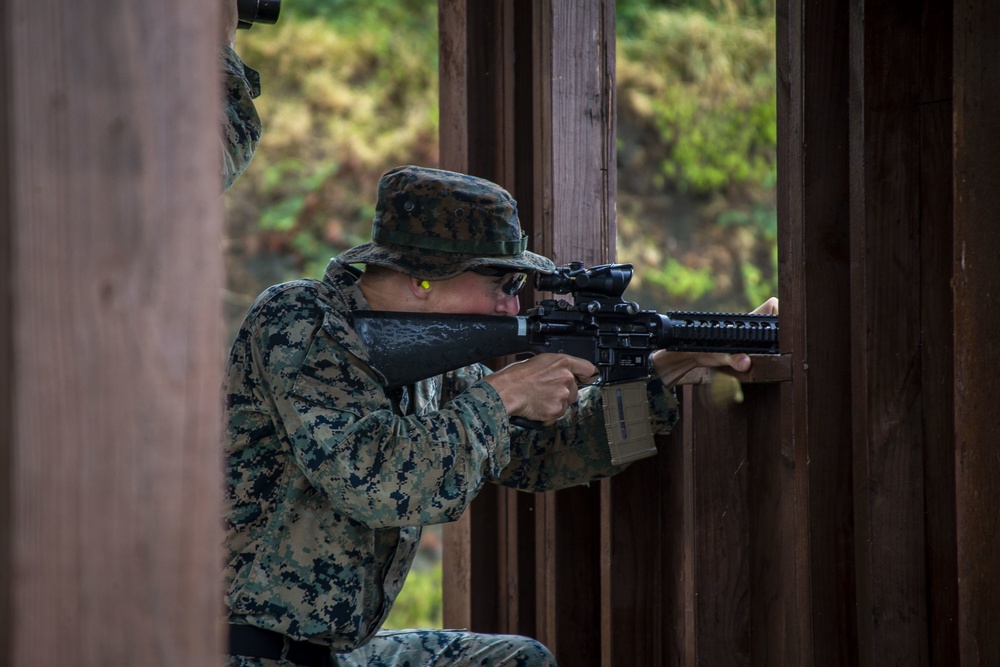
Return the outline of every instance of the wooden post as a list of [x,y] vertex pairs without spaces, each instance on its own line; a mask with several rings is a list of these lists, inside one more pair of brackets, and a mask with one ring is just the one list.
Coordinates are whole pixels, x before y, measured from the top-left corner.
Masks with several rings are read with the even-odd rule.
[[926,512],[931,500],[925,496],[926,437],[923,406],[938,398],[923,386],[921,284],[932,276],[922,266],[921,243],[920,103],[923,83],[921,67],[921,4],[901,1],[850,7],[851,88],[851,247],[852,355],[855,530],[859,665],[929,664]]
[[954,229],[955,445],[959,643],[961,664],[971,666],[1000,664],[1000,558],[1000,523],[996,509],[1000,504],[1000,450],[998,446],[995,397],[1000,393],[1000,376],[997,372],[996,333],[1000,328],[1000,273],[996,270],[1000,251],[1000,168],[997,161],[1000,145],[996,119],[1000,111],[1000,21],[991,4],[981,1],[955,0],[954,90],[955,94]]
[[[440,0],[442,166],[486,177],[505,185],[517,198],[523,226],[531,237],[530,248],[562,264],[576,259],[592,265],[613,259],[615,167],[614,98],[614,7],[612,2],[577,3],[570,0],[492,0],[473,4],[465,0]],[[601,491],[597,486],[538,497],[490,488],[483,491],[461,523],[446,527],[445,624],[464,624],[480,631],[522,632],[540,638],[567,664],[588,665],[600,660],[600,633],[592,631],[601,621]],[[492,609],[484,591],[498,592]],[[580,581],[593,581],[593,586],[579,586]]]
[[782,664],[835,666],[854,663],[856,653],[852,482],[851,425],[849,225],[848,104],[848,6],[836,0],[794,1],[778,3],[777,34],[779,279],[781,295],[782,347],[791,354],[792,382],[782,387],[783,452],[794,461],[795,491],[783,501],[795,505],[795,568],[783,572],[786,581],[794,580],[796,604],[788,607],[789,641]]
[[[533,233],[540,243],[540,250],[561,266],[573,260],[593,265],[615,260],[615,222],[616,164],[614,3],[608,0],[583,3],[553,0],[534,4],[535,87],[535,153]],[[540,502],[548,539],[538,545],[539,576],[544,584],[538,595],[539,638],[554,650],[560,663],[579,666],[607,664],[610,579],[610,516],[608,509],[610,487],[604,482],[590,487],[580,487],[546,495]]]
[[2,511],[1,663],[12,665],[219,665],[221,652],[220,513],[221,509],[220,400],[222,328],[219,296],[222,284],[217,51],[218,10],[197,0],[112,0],[96,6],[67,0],[8,0],[0,6],[0,321],[0,499]]

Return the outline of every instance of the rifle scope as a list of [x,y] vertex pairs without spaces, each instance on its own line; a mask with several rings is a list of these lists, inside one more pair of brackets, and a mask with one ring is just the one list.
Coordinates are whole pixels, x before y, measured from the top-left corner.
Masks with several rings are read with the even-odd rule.
[[249,29],[254,22],[273,24],[277,22],[280,11],[280,0],[237,0],[238,14],[238,28],[245,29]]
[[633,268],[631,264],[610,264],[587,268],[580,262],[572,262],[566,267],[557,267],[552,274],[535,274],[535,290],[548,291],[559,294],[576,294],[609,297],[621,297],[633,276]]

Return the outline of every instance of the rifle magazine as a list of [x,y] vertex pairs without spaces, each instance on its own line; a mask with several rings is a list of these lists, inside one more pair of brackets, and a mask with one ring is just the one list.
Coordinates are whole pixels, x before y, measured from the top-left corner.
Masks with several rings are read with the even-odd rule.
[[612,464],[622,465],[657,454],[650,422],[647,389],[647,378],[639,381],[601,386],[606,429]]

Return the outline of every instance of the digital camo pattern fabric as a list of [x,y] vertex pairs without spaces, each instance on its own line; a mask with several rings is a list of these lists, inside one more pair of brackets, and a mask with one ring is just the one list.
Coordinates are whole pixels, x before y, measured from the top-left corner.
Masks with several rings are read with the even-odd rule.
[[[350,325],[350,311],[369,308],[356,282],[357,270],[333,260],[322,281],[300,280],[268,288],[252,306],[233,346],[227,373],[226,503],[227,603],[231,620],[279,632],[293,639],[324,642],[336,653],[349,652],[371,640],[387,616],[413,560],[421,526],[456,520],[487,481],[536,492],[585,483],[619,471],[609,461],[599,390],[581,389],[580,400],[556,426],[538,431],[510,427],[499,396],[483,376],[489,371],[478,364],[389,393],[383,388],[379,375],[366,365],[365,351]],[[673,397],[656,381],[650,385],[651,412],[658,432],[668,431],[678,417]]]
[[253,100],[260,95],[260,82],[258,73],[245,65],[236,53],[228,45],[224,45],[220,54],[220,66],[222,70],[224,89],[222,127],[221,137],[223,152],[222,182],[225,190],[229,189],[233,183],[247,168],[257,148],[262,130],[261,123]]
[[372,228],[372,241],[347,250],[339,257],[343,263],[379,264],[421,279],[436,280],[454,277],[474,267],[488,266],[508,268],[512,271],[537,271],[550,274],[555,268],[551,260],[527,250],[528,239],[520,227],[516,202],[507,190],[489,180],[455,172],[424,167],[405,165],[387,171],[380,179]]
[[[352,653],[336,655],[336,667],[556,667],[555,659],[546,647],[535,640],[526,637],[510,635],[486,635],[453,630],[382,630],[364,646]],[[290,662],[278,660],[265,660],[231,656],[228,663],[229,667],[289,667]]]

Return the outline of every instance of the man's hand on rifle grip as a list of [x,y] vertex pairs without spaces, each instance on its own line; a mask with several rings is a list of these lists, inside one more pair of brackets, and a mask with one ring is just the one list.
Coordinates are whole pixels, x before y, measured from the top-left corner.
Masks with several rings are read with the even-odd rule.
[[508,414],[551,425],[566,412],[567,408],[577,400],[578,382],[590,378],[598,371],[589,361],[567,355],[546,353],[510,365],[485,378],[498,392]]

